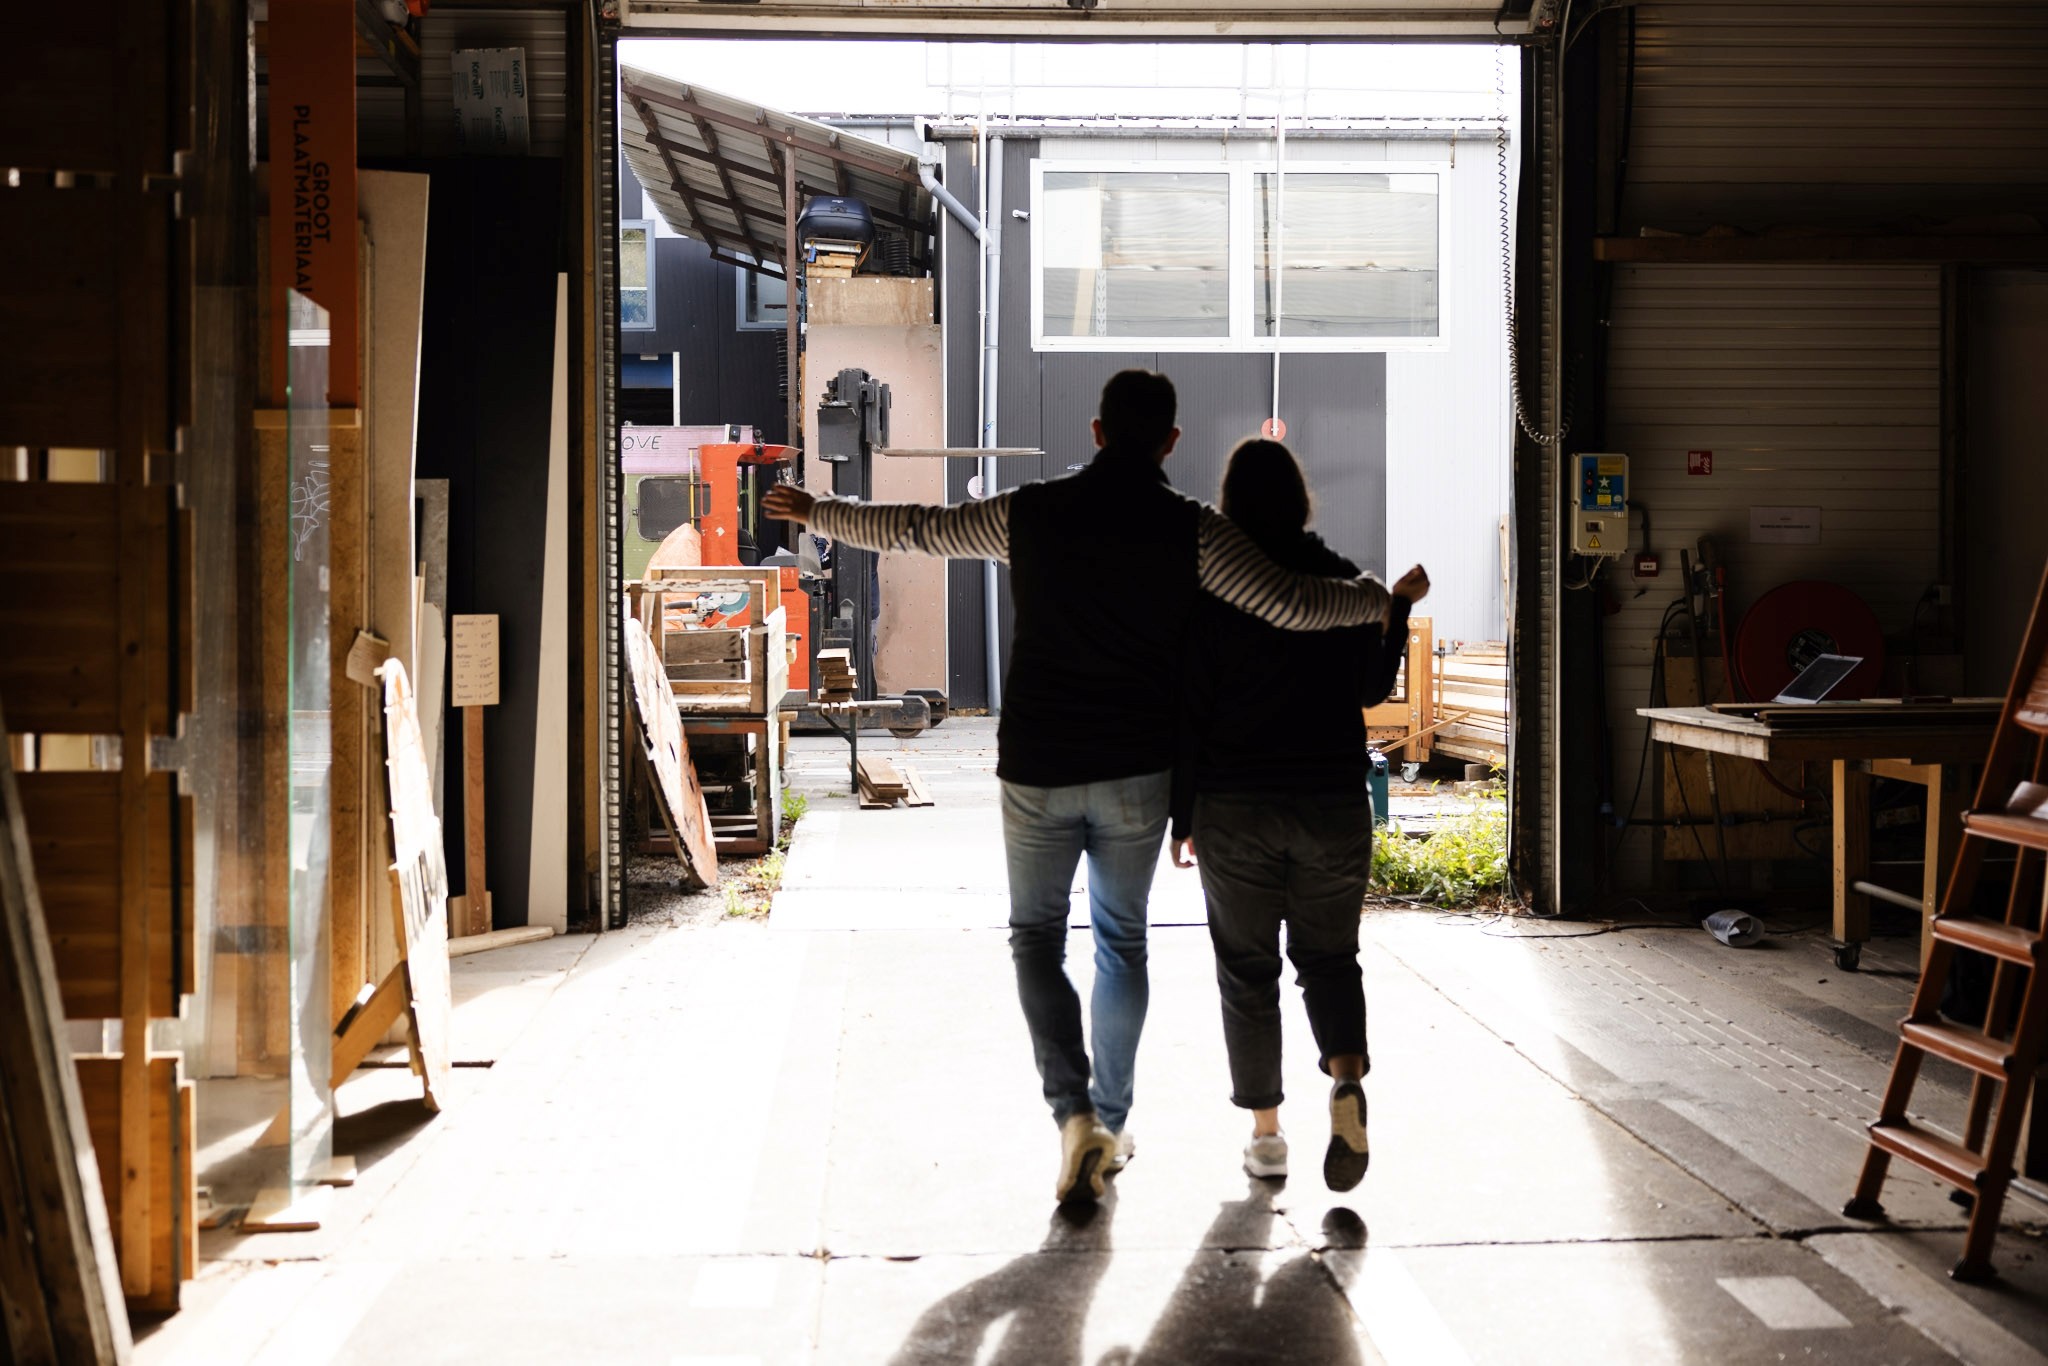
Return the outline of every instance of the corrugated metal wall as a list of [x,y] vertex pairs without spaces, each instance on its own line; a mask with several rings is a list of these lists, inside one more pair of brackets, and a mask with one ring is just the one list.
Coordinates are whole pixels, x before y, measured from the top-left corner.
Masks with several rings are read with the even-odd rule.
[[[1649,507],[1664,575],[1639,583],[1622,567],[1611,578],[1623,608],[1607,629],[1607,678],[1616,804],[1626,807],[1634,787],[1657,621],[1678,591],[1677,552],[1713,535],[1730,558],[1732,615],[1776,583],[1809,576],[1842,582],[1868,599],[1889,634],[1908,633],[1917,599],[1941,575],[1943,309],[1940,267],[1817,263],[1779,266],[1617,266],[1608,328],[1608,447],[1632,455],[1635,498]],[[1621,229],[1820,225],[1900,232],[1968,214],[2048,212],[2048,6],[2023,0],[1928,3],[1909,0],[1696,0],[1635,8],[1635,85]],[[1750,506],[1820,506],[1823,539],[1816,547],[1750,543]],[[1614,878],[1624,888],[1647,884],[1649,838],[1627,838]],[[1687,474],[1688,450],[1714,451],[1712,476]]]
[[2013,207],[2013,188],[2029,186],[2032,204],[2048,179],[2048,5],[2031,0],[1687,0],[1639,5],[1636,13],[1636,77],[1626,222],[1692,230],[1717,222],[1866,221],[1874,214],[1950,215]]
[[[1658,617],[1679,591],[1677,553],[1713,536],[1729,562],[1731,628],[1749,603],[1775,584],[1802,578],[1833,579],[1868,600],[1889,634],[1908,629],[1916,600],[1939,573],[1941,309],[1938,267],[1630,266],[1617,271],[1612,314],[1607,426],[1611,445],[1632,455],[1633,499],[1650,510],[1654,542],[1666,560],[1662,577],[1637,583],[1622,569],[1614,578],[1623,606],[1607,630],[1607,674],[1618,802],[1626,803],[1633,787],[1644,727],[1633,709],[1647,704]],[[1815,547],[1749,543],[1749,510],[1752,505],[1821,507],[1822,540]],[[1648,838],[1630,837],[1617,881],[1640,885],[1647,870]],[[1689,475],[1687,452],[1713,451],[1712,475]]]

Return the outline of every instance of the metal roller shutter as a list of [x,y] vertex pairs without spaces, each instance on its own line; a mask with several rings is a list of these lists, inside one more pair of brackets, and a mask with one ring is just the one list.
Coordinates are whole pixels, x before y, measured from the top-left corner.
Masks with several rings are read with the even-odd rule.
[[[1636,9],[1636,71],[1629,168],[1629,222],[1689,230],[1775,212],[1851,221],[1889,212],[1925,215],[2010,207],[2011,188],[2048,184],[2048,7],[2034,0],[1688,0],[1684,3],[1645,3]],[[1998,196],[1970,190],[1996,186]]]

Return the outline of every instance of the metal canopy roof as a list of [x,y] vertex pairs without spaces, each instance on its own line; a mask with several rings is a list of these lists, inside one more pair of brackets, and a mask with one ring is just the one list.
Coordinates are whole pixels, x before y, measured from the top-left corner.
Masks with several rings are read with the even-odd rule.
[[[760,263],[770,274],[786,274],[788,243],[802,200],[813,195],[850,195],[865,201],[875,218],[878,250],[889,237],[904,243],[907,264],[920,273],[930,264],[931,198],[920,182],[916,155],[818,123],[630,67],[620,68],[621,143],[625,156],[667,223],[680,234],[705,242],[717,257],[745,267]],[[795,207],[788,205],[786,188],[793,168],[796,191]]]

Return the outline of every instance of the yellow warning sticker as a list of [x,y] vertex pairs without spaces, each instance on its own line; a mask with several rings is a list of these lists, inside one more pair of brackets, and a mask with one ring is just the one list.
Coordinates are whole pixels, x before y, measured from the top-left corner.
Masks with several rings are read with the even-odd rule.
[[1588,546],[1590,550],[1599,550],[1601,546],[1600,538],[1597,535],[1589,537]]

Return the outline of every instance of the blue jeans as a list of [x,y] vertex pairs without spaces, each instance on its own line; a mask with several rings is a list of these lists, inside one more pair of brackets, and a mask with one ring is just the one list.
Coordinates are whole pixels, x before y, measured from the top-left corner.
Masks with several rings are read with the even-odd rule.
[[[1112,1132],[1121,1132],[1133,1100],[1135,1056],[1149,1000],[1146,939],[1148,898],[1169,816],[1170,773],[1162,772],[1118,780],[1049,788],[1003,782],[1001,799],[1011,905],[1010,940],[1020,996],[1046,1098],[1058,1123],[1092,1110]],[[1091,923],[1095,946],[1095,977],[1090,1007],[1093,1049],[1092,1078],[1077,994],[1065,970],[1065,945],[1073,876],[1083,853],[1088,856]]]

